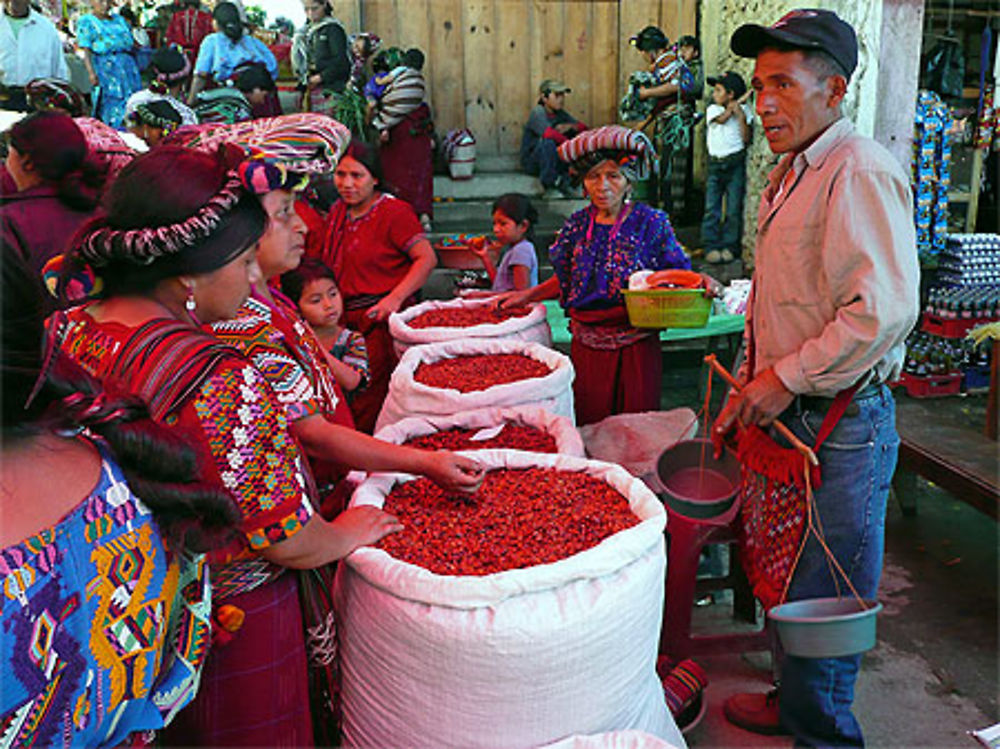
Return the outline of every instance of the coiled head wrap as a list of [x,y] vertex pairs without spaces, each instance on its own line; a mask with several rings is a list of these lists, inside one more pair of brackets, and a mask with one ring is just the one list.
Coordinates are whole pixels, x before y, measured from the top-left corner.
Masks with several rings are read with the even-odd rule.
[[641,132],[617,125],[609,125],[584,132],[560,145],[557,150],[558,155],[561,160],[568,163],[571,177],[578,184],[591,169],[606,160],[611,160],[618,164],[630,182],[647,178],[653,169],[654,149],[647,136]]
[[206,238],[218,227],[224,215],[233,208],[245,193],[241,179],[237,174],[231,174],[218,192],[192,215],[182,221],[161,226],[130,229],[117,229],[110,226],[102,226],[86,234],[78,248],[78,255],[93,267],[99,268],[116,261],[124,261],[138,265],[149,265],[159,258],[179,253]]

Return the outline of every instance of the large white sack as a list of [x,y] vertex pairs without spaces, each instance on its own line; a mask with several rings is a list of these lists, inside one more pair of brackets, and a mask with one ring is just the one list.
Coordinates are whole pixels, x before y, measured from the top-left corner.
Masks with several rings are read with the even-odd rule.
[[584,445],[579,432],[569,419],[536,406],[495,407],[444,415],[407,417],[376,432],[374,436],[379,439],[396,444],[402,444],[410,439],[450,429],[484,429],[509,423],[537,428],[554,437],[558,453],[580,457],[585,457]]
[[[536,747],[576,735],[628,730],[645,731],[682,748],[686,744],[666,706],[662,686],[655,670],[663,606],[666,514],[656,496],[619,466],[567,456],[502,450],[466,452],[489,467],[551,466],[568,470],[581,470],[605,480],[622,493],[641,522],[608,538],[595,547],[557,562],[482,576],[442,576],[396,559],[371,546],[354,551],[339,567],[334,593],[340,644],[345,745],[355,747],[454,747],[463,749]],[[371,477],[355,493],[351,505],[381,505],[394,484],[410,476],[382,474]]]
[[658,460],[663,451],[680,441],[694,438],[698,429],[698,416],[689,408],[679,408],[666,411],[655,411],[612,415],[598,422],[581,427],[579,432],[583,440],[587,455],[592,458],[621,465],[633,475],[643,480],[655,493],[662,494],[665,490],[659,479],[657,469]]
[[[471,338],[411,347],[404,353],[391,377],[387,396],[376,423],[376,431],[407,417],[432,417],[485,408],[524,405],[533,405],[566,417],[575,424],[572,385],[575,374],[570,358],[541,344],[521,341]],[[460,355],[522,354],[548,365],[552,371],[547,375],[495,386],[482,390],[463,393],[457,390],[431,387],[415,381],[414,374],[419,365]]]
[[460,299],[449,300],[430,300],[391,314],[388,321],[389,330],[397,356],[401,356],[410,346],[473,338],[493,338],[501,340],[524,340],[548,346],[552,344],[551,330],[547,320],[547,311],[543,303],[530,304],[531,312],[523,317],[514,317],[495,324],[485,324],[467,327],[445,327],[411,328],[409,321],[430,310],[443,309],[465,309],[495,304],[491,299]]
[[641,731],[627,730],[587,736],[578,735],[547,745],[541,749],[677,749],[674,745],[650,734]]

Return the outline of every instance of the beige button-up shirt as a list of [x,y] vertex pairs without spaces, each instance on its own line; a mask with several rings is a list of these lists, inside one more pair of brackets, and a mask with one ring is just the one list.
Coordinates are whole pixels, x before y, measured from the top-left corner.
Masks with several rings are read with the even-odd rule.
[[755,376],[772,365],[778,377],[792,393],[831,396],[855,383],[882,382],[899,376],[905,350],[904,340],[917,319],[919,274],[911,192],[906,175],[888,151],[871,139],[856,134],[850,121],[841,117],[802,153],[787,155],[771,173],[759,207],[755,269],[746,330],[752,346]]

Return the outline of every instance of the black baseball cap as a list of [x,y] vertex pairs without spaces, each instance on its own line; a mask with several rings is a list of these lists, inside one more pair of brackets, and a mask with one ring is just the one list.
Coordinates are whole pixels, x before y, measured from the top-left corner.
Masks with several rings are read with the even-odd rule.
[[725,89],[733,94],[737,98],[741,97],[746,92],[747,88],[743,79],[739,74],[734,71],[727,71],[724,75],[713,77],[707,77],[706,82],[709,86],[713,86],[717,84],[722,85]]
[[635,35],[630,38],[630,43],[641,51],[649,51],[661,49],[665,49],[669,44],[668,36],[658,27],[650,25],[644,28]]
[[800,9],[789,12],[771,26],[763,26],[756,24],[746,24],[738,28],[731,37],[731,50],[741,57],[756,57],[763,48],[772,47],[823,51],[840,65],[848,79],[856,68],[858,60],[858,42],[854,29],[834,12],[821,9]]

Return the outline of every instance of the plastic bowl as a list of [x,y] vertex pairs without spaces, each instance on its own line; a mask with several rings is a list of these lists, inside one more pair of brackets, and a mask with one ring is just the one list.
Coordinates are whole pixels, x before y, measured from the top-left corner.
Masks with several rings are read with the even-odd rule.
[[768,611],[768,615],[774,622],[784,651],[790,655],[809,658],[832,658],[858,654],[873,648],[876,642],[876,616],[883,606],[877,601],[865,601],[864,605],[853,597],[835,598],[805,599],[775,606]]
[[702,438],[682,441],[666,449],[660,456],[657,463],[658,477],[665,490],[664,499],[672,511],[685,517],[699,520],[715,517],[724,513],[731,507],[737,495],[740,484],[740,466],[735,456],[726,449],[717,461],[714,456],[714,448],[710,441]]
[[[463,270],[478,270],[483,268],[483,263],[472,251],[467,245],[448,245],[436,244],[432,246],[436,252],[439,265],[444,268]],[[495,265],[499,262],[499,250],[489,249],[489,254]]]

